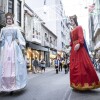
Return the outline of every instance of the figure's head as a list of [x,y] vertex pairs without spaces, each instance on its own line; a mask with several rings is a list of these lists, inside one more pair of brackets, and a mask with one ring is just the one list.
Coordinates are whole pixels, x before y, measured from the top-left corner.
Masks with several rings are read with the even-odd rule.
[[8,25],[12,25],[14,23],[13,16],[14,18],[13,14],[12,14],[8,12],[8,13],[5,14],[6,20],[6,22]]
[[73,26],[77,25],[75,26],[78,26],[77,17],[76,15],[72,15],[74,16],[70,16],[71,25]]

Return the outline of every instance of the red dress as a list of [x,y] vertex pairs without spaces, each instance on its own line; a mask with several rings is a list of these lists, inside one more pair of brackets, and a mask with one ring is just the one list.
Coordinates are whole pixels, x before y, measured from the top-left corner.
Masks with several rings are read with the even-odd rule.
[[[71,33],[71,44],[70,44],[72,48],[71,47],[70,63],[70,84],[72,88],[79,90],[86,90],[98,88],[100,87],[100,82],[97,75],[91,60],[87,51],[84,45],[84,40],[83,31],[81,26],[77,26]],[[80,43],[80,47],[78,51],[74,51],[74,48],[77,43]]]

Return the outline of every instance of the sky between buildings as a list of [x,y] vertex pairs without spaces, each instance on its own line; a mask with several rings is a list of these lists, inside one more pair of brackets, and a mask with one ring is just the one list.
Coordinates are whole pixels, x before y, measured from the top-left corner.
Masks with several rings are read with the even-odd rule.
[[[92,0],[62,0],[63,5],[66,15],[66,16],[70,16],[76,14],[78,18],[78,22],[80,26],[81,25],[83,28],[84,30],[85,28],[85,38],[86,36],[85,40],[89,43],[89,38],[88,23],[88,9],[85,9],[86,6],[87,8],[90,4]],[[33,6],[31,0],[25,0],[26,4],[28,1],[28,5],[31,7]],[[39,10],[44,8],[37,8],[33,7],[37,10],[35,11],[41,11]]]
[[85,9],[85,7],[89,5],[91,0],[62,0],[62,1],[66,15],[70,16],[76,14],[78,18],[78,22],[80,26],[81,25],[83,28],[84,30],[85,28],[86,34],[86,39],[89,44],[89,37],[88,24],[88,9]]

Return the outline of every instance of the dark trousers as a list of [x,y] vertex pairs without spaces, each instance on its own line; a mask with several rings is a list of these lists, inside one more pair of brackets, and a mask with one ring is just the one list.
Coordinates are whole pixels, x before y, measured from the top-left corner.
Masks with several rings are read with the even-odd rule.
[[67,74],[69,70],[69,65],[67,64],[68,65],[65,64],[64,66],[65,74]]
[[57,75],[58,73],[58,66],[55,66],[56,72]]
[[62,63],[60,63],[59,67],[59,71],[62,71]]
[[44,70],[45,73],[45,67],[41,67],[41,70]]

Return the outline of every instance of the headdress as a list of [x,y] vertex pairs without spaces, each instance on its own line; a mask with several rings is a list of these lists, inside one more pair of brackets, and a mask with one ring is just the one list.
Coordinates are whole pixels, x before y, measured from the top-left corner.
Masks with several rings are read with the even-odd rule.
[[[8,17],[6,16],[11,16],[13,22],[14,24],[14,15],[11,13],[9,12],[5,14],[6,19]],[[6,21],[7,23],[7,20]]]
[[70,19],[77,19],[77,16],[75,15],[71,16],[70,15]]
[[10,16],[13,18],[15,16],[11,13],[9,12],[5,14],[5,17]]
[[77,26],[78,26],[77,17],[78,16],[74,15],[69,17],[71,21],[72,18],[73,19],[76,25]]

